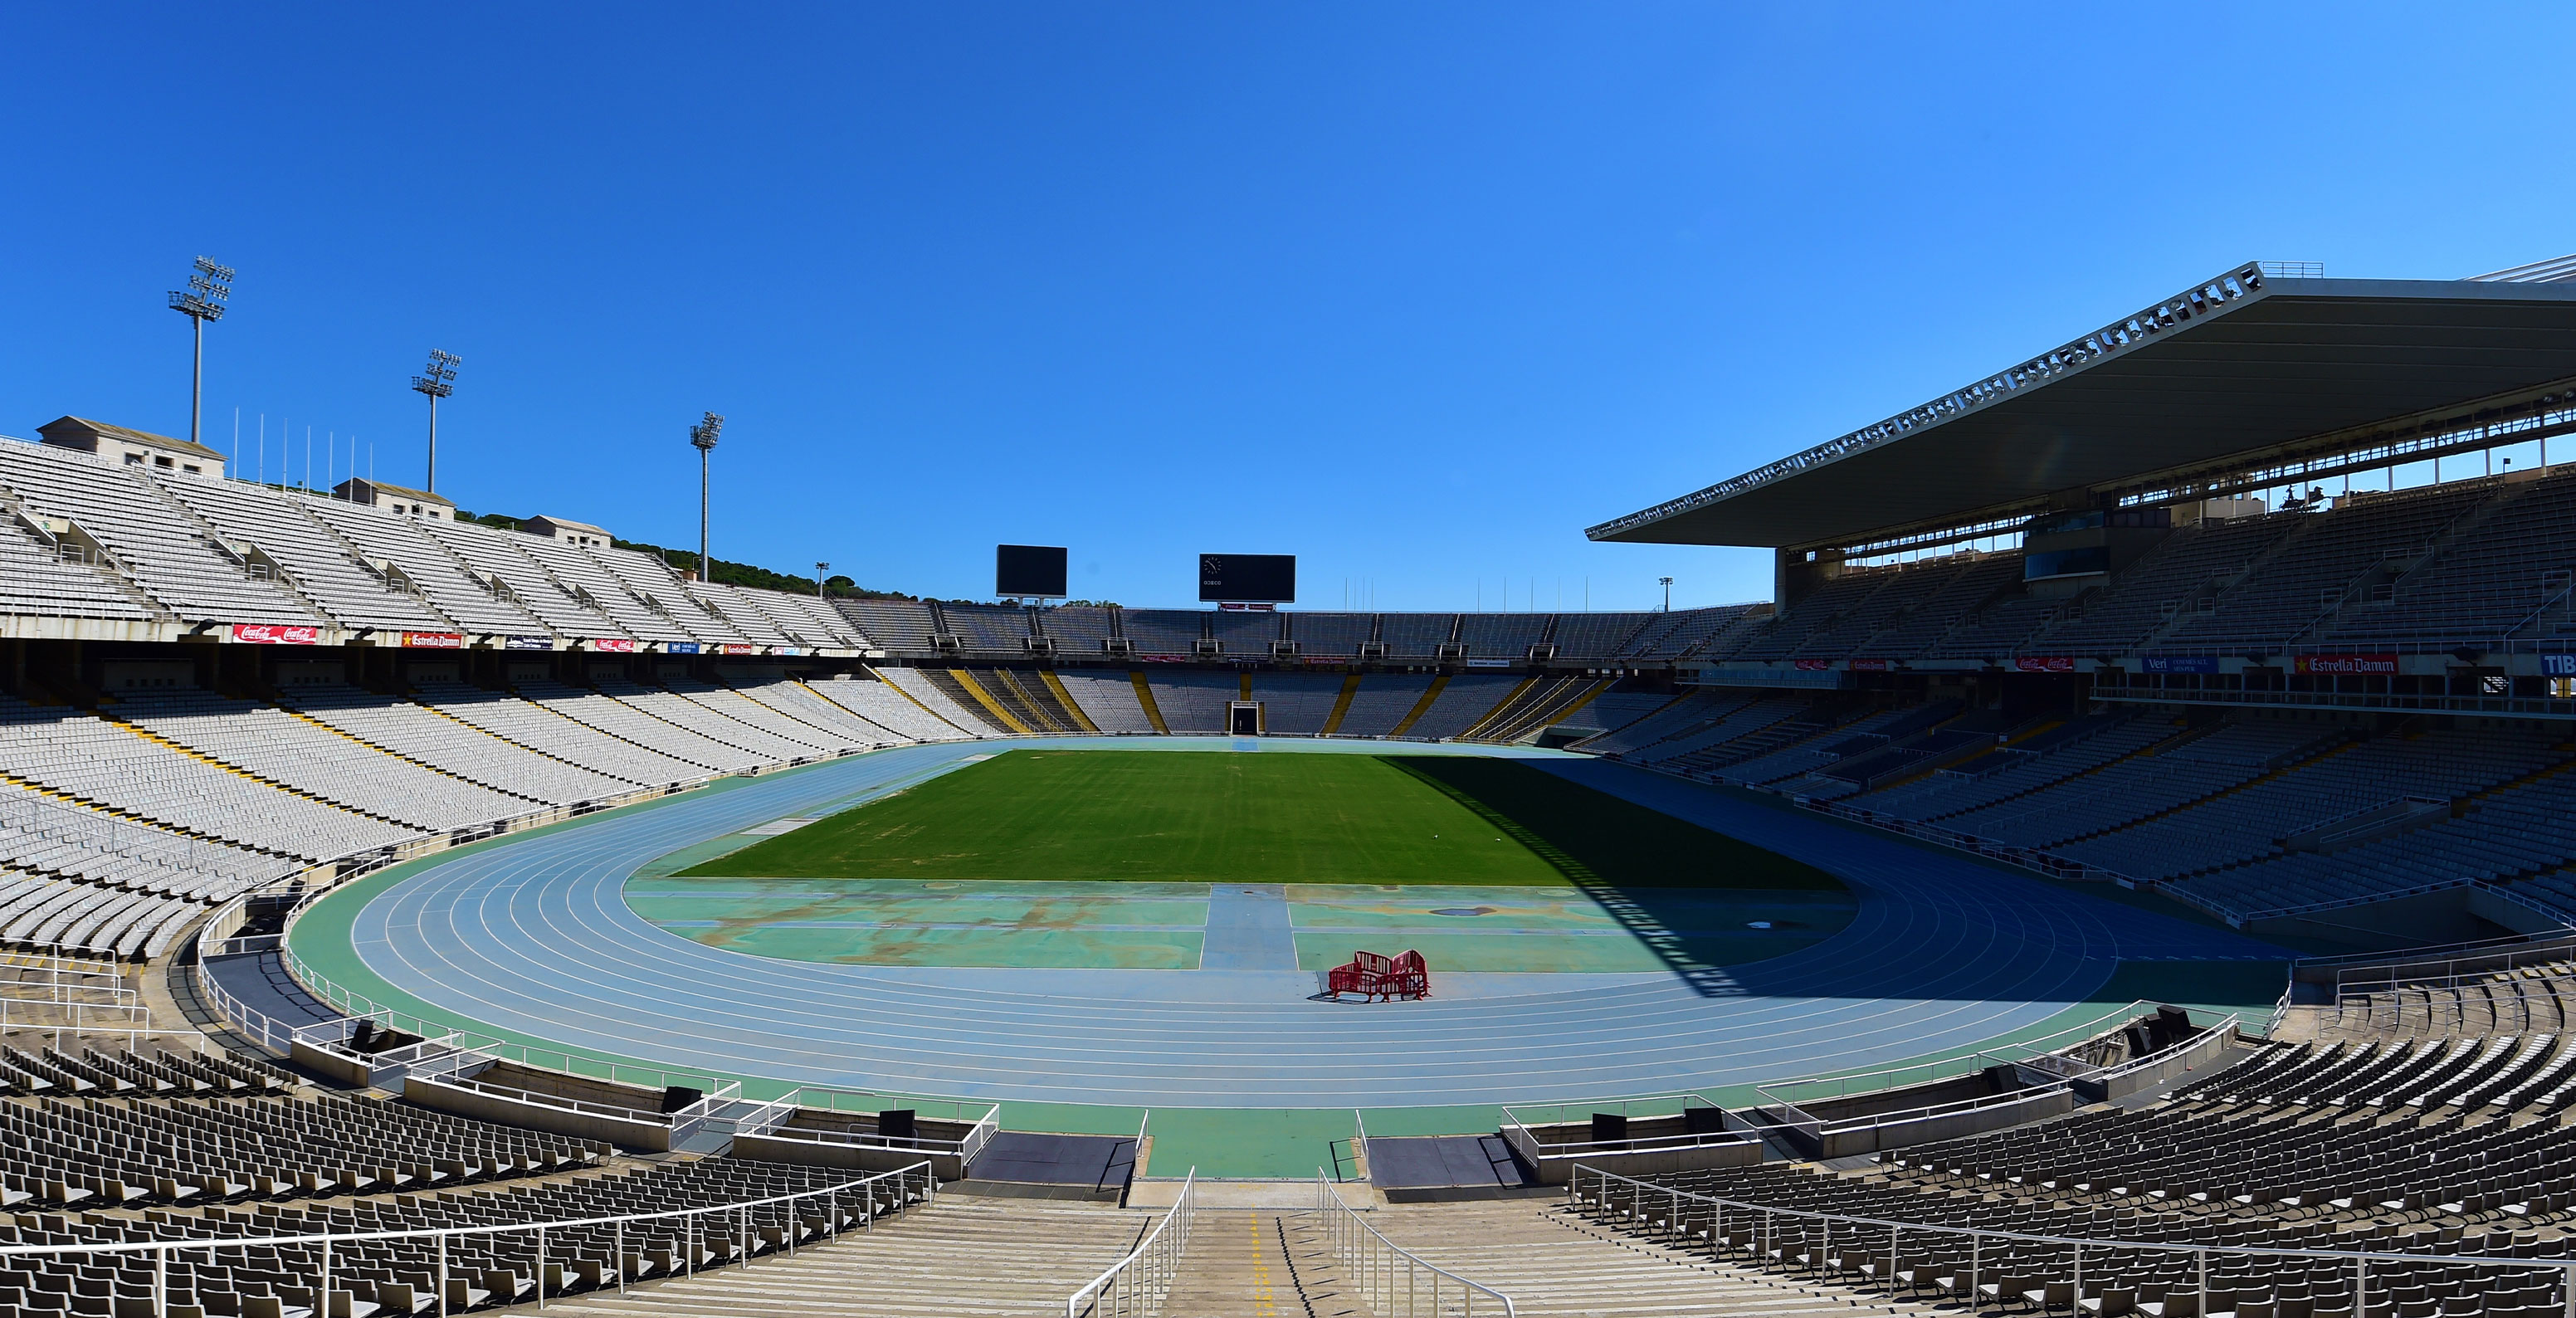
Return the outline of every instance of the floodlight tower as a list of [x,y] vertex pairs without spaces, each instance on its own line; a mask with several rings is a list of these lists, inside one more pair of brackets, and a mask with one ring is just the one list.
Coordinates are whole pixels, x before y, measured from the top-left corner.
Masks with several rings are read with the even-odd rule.
[[194,340],[190,442],[201,443],[203,331],[207,322],[221,319],[225,311],[235,270],[203,256],[195,258],[187,289],[169,292],[167,305],[192,319]]
[[701,546],[699,572],[701,581],[712,583],[712,561],[709,549],[709,488],[710,454],[718,442],[725,417],[709,411],[704,413],[701,421],[689,430],[690,441],[701,453]]
[[1667,576],[1657,578],[1664,591],[1663,612],[1670,613],[1670,590],[1675,578]]
[[826,598],[824,579],[830,565],[829,561],[817,561],[815,565],[817,567],[818,599]]
[[451,395],[461,357],[442,350],[432,349],[423,374],[413,377],[410,388],[425,395],[429,402],[429,423],[425,489],[435,494],[436,417],[437,401]]

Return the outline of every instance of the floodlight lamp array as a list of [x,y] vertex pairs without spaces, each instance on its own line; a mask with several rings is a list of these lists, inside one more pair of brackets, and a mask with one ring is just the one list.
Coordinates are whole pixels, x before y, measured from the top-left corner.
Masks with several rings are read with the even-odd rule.
[[704,413],[702,420],[689,430],[690,442],[701,450],[712,450],[717,444],[725,420],[723,416],[710,411]]
[[461,364],[461,356],[433,348],[423,374],[412,378],[412,389],[434,399],[451,396],[457,369]]
[[201,321],[220,320],[224,314],[230,291],[230,284],[237,272],[232,268],[202,256],[195,258],[187,289],[169,292],[169,307]]

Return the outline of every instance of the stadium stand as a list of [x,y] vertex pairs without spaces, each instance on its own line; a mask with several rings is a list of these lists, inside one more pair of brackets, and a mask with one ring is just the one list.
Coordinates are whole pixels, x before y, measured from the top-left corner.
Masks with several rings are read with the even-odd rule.
[[1344,713],[1336,735],[1370,737],[1390,735],[1420,704],[1434,681],[1430,676],[1415,674],[1373,674],[1364,678]]
[[1203,672],[1187,670],[1151,671],[1148,676],[1153,698],[1170,732],[1225,733],[1229,703],[1241,697],[1241,679],[1233,672]]
[[1124,672],[1067,670],[1058,674],[1058,678],[1095,727],[1105,732],[1148,733],[1153,731],[1135,691],[1132,679]]
[[1263,703],[1265,731],[1280,735],[1312,736],[1320,735],[1339,698],[1343,683],[1339,676],[1318,674],[1261,672],[1251,675],[1251,699]]

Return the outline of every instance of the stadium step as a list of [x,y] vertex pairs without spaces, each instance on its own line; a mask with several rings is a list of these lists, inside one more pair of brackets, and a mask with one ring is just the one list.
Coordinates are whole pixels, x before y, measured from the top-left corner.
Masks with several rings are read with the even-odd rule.
[[1420,699],[1413,707],[1395,726],[1388,735],[1392,737],[1405,736],[1415,723],[1421,719],[1437,700],[1450,680],[1446,673],[1435,677]]
[[1935,1307],[1762,1273],[1599,1228],[1545,1200],[1498,1203],[1391,1206],[1370,1215],[1371,1224],[1395,1244],[1437,1266],[1505,1292],[1522,1318],[1646,1318],[1663,1315],[1722,1318],[1841,1314],[1931,1314]]
[[1538,674],[1524,678],[1507,693],[1486,714],[1457,736],[1459,740],[1473,741],[1490,740],[1490,731],[1506,726],[1519,711],[1524,701],[1540,688],[1546,679]]
[[1355,672],[1345,677],[1336,700],[1318,735],[1329,736],[1337,734],[1359,688],[1361,679],[1359,674]]
[[825,1244],[698,1276],[555,1300],[547,1307],[602,1318],[725,1318],[792,1313],[816,1318],[911,1318],[932,1314],[965,1317],[1062,1313],[1066,1298],[1132,1249],[1156,1217],[1111,1207],[942,1194],[934,1205],[892,1216],[873,1228]]
[[1197,1212],[1176,1284],[1162,1311],[1192,1318],[1270,1318],[1299,1313],[1355,1315],[1369,1313],[1346,1295],[1319,1218],[1312,1213],[1271,1210],[1201,1210]]
[[1169,729],[1159,709],[1145,674],[1140,670],[1132,670],[1129,675],[1142,710],[1155,732],[1168,735]]
[[1101,730],[1088,716],[1054,672],[1040,669],[1038,675],[1050,693],[1061,706],[1067,716],[1079,730],[1096,734]]
[[1027,733],[1029,729],[1007,716],[989,694],[965,679],[962,670],[922,666],[915,671],[963,710],[980,718],[994,731]]
[[968,694],[982,698],[988,710],[1004,720],[1015,731],[1042,733],[1056,730],[1043,712],[1032,707],[1025,692],[1018,687],[1007,670],[987,669],[980,672],[954,668],[951,673]]

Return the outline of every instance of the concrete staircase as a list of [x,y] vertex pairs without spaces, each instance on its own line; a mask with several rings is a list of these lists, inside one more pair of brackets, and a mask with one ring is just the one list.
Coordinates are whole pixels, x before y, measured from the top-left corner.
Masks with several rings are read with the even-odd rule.
[[1108,1206],[994,1198],[949,1193],[928,1207],[908,1211],[826,1244],[694,1277],[550,1301],[548,1308],[596,1318],[751,1318],[755,1315],[806,1315],[812,1318],[973,1318],[1062,1314],[1065,1298],[1128,1252],[1158,1216]]
[[1347,1285],[1331,1253],[1323,1223],[1314,1213],[1288,1210],[1199,1209],[1179,1280],[1163,1312],[1177,1318],[1374,1318],[1374,1314]]
[[1470,1204],[1395,1205],[1370,1214],[1370,1221],[1385,1237],[1428,1262],[1509,1294],[1521,1318],[1682,1318],[1699,1315],[1733,1318],[1836,1314],[1931,1314],[1933,1307],[1775,1276],[1656,1245],[1593,1226],[1552,1199]]

